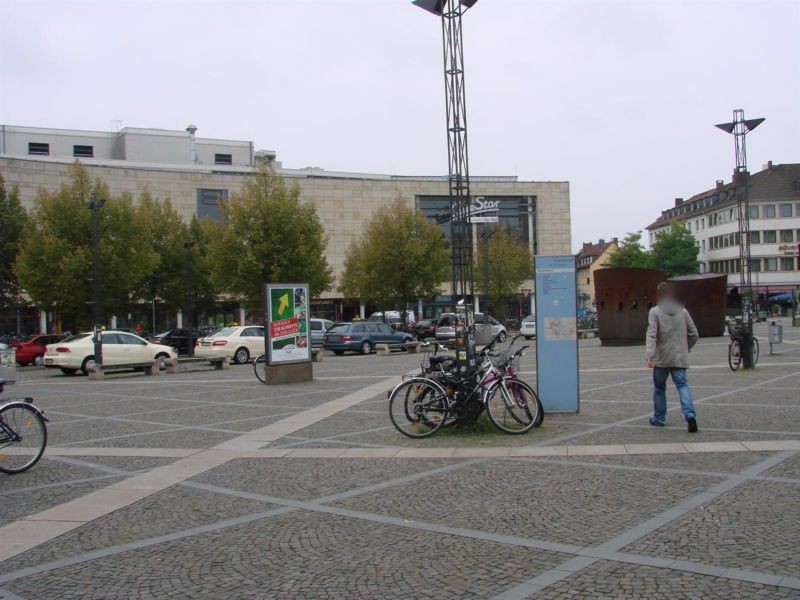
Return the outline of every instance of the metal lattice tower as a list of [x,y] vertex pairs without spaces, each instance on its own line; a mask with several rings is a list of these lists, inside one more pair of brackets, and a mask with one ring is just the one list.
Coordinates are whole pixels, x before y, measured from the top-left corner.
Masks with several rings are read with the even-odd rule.
[[715,125],[720,129],[734,136],[735,143],[736,165],[732,179],[737,202],[739,237],[739,271],[742,324],[747,337],[743,354],[744,368],[752,368],[753,358],[750,343],[752,336],[752,308],[753,300],[750,225],[750,215],[748,185],[749,173],[747,169],[746,142],[746,134],[762,123],[766,119],[760,118],[746,120],[742,109],[736,109],[733,113],[733,122]]
[[470,221],[470,192],[463,49],[462,16],[478,0],[413,0],[415,4],[441,17],[443,48],[448,155],[452,266],[452,296],[454,312],[459,299],[469,302],[473,295],[473,239]]

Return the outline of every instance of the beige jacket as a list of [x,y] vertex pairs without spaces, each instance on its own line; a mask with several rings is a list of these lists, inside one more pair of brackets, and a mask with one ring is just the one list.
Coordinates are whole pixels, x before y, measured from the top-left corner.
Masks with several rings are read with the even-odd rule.
[[646,360],[653,359],[656,367],[675,368],[689,368],[688,354],[699,338],[697,329],[689,313],[682,305],[671,299],[665,299],[657,306],[651,309],[648,316],[648,327],[646,337]]

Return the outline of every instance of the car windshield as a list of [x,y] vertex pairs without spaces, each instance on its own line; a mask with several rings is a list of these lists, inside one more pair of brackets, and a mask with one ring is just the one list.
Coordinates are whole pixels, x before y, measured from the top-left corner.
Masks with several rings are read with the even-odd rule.
[[535,320],[535,316],[533,315],[528,315],[530,316],[526,316],[523,320],[523,322],[534,322]]
[[235,329],[230,327],[226,327],[219,330],[209,336],[210,337],[227,337],[231,336],[235,333]]
[[329,328],[327,332],[346,332],[350,327],[350,323],[336,323]]
[[82,334],[78,334],[70,337],[64,340],[61,341],[64,343],[73,343],[87,338],[91,336],[91,334],[89,333],[84,333]]

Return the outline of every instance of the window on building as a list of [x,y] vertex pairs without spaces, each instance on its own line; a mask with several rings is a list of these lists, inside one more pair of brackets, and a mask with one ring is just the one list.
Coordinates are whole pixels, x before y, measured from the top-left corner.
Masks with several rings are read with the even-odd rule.
[[796,203],[795,206],[795,216],[800,217],[800,203]]
[[781,257],[781,271],[794,271],[795,261],[795,257]]
[[197,189],[197,215],[198,219],[207,218],[214,220],[222,220],[223,216],[221,205],[227,202],[228,198],[228,190],[224,189]]
[[702,240],[701,245],[702,251],[705,252],[706,250],[706,239]]
[[73,157],[89,158],[93,158],[93,146],[89,145],[73,145]]
[[761,270],[761,259],[751,259],[750,264],[750,268],[751,272],[760,272]]
[[777,258],[768,258],[764,259],[764,265],[765,271],[777,271]]
[[780,205],[780,216],[783,217],[792,217],[792,205],[788,203],[785,203]]
[[50,155],[49,147],[49,143],[41,143],[30,142],[28,145],[28,155]]
[[780,241],[783,243],[789,242],[790,243],[794,241],[793,238],[793,230],[781,230],[780,235]]
[[777,243],[777,234],[775,230],[769,230],[763,232],[763,239],[764,243]]
[[701,227],[704,231],[705,227],[705,220],[704,216],[701,220]]
[[232,165],[232,154],[225,154],[215,153],[215,164],[220,165]]
[[759,206],[755,205],[751,205],[750,207],[749,205],[749,216],[751,219],[754,218],[759,218]]
[[750,234],[750,243],[753,244],[760,244],[761,242],[761,232],[759,231],[751,231]]
[[774,218],[776,213],[775,212],[775,205],[769,204],[763,206],[763,217],[766,218]]

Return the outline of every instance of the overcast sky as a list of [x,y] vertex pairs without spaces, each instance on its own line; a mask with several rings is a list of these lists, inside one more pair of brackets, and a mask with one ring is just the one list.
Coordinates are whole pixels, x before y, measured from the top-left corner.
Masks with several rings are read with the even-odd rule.
[[[436,18],[403,0],[96,0],[0,0],[0,123],[110,131],[118,118],[124,126],[182,129],[191,122],[198,126],[198,136],[252,140],[259,149],[275,149],[285,167],[317,166],[331,170],[409,174],[442,174],[447,170],[440,26]],[[767,121],[747,139],[751,172],[766,162],[800,162],[800,0],[705,1],[695,0],[481,0],[464,18],[471,174],[476,175],[518,175],[521,179],[570,181],[573,245],[644,228],[674,201],[712,187],[716,178],[729,180],[734,161],[733,139],[712,126],[730,119],[733,108],[743,108],[747,117],[765,116]]]

